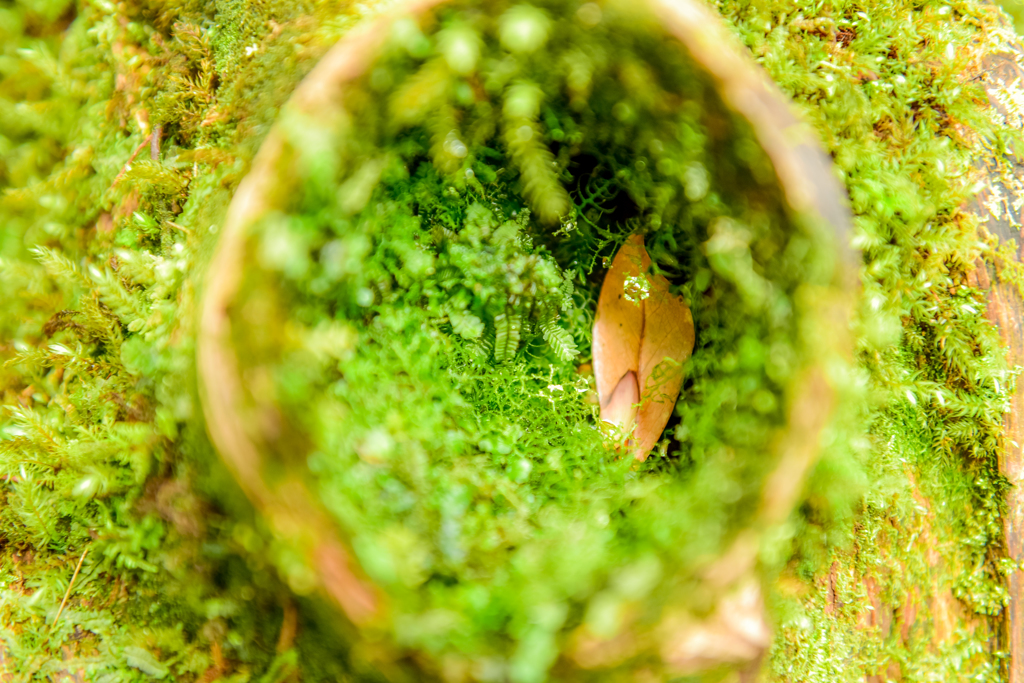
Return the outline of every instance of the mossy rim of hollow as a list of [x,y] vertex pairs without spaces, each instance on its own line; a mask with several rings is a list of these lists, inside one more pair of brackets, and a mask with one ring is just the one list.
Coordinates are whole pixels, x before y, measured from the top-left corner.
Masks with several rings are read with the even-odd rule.
[[[242,360],[248,396],[243,418],[267,425],[261,439],[276,456],[268,468],[304,468],[370,578],[392,597],[391,637],[410,650],[492,664],[517,681],[542,680],[572,637],[612,638],[627,630],[651,630],[675,608],[705,614],[713,596],[693,589],[710,560],[721,555],[741,530],[755,527],[800,372],[832,351],[821,335],[816,298],[831,287],[837,265],[830,234],[786,209],[772,167],[744,121],[731,113],[680,45],[636,8],[554,2],[536,5],[490,4],[480,12],[453,2],[422,22],[398,20],[379,58],[345,94],[344,109],[324,128],[287,109],[280,124],[300,161],[288,203],[253,226],[244,250],[245,270],[233,308],[232,341]],[[603,446],[577,365],[588,363],[593,309],[608,257],[632,232],[644,233],[653,260],[692,307],[698,338],[675,415],[656,454],[638,468]],[[487,258],[514,243],[515,259],[549,264],[547,274],[508,267],[501,279]],[[457,248],[478,249],[482,259],[453,268]],[[303,584],[302,569],[293,567],[292,584]]]

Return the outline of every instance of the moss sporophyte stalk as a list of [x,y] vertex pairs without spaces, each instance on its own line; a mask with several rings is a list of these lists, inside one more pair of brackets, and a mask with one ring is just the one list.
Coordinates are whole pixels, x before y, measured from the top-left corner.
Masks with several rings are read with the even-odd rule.
[[[267,511],[247,502],[207,439],[194,356],[205,269],[223,234],[228,205],[292,92],[333,44],[384,11],[386,3],[56,2],[0,3],[0,378],[0,673],[28,681],[76,674],[105,681],[422,679],[426,672],[451,680],[635,680],[657,675],[659,615],[728,625],[704,577],[748,557],[762,588],[775,639],[763,675],[771,681],[1007,680],[1006,578],[1016,571],[1003,550],[1002,416],[1013,382],[970,273],[978,256],[998,256],[1004,282],[1019,281],[1012,245],[986,245],[968,207],[980,155],[1011,167],[1020,131],[989,108],[981,59],[1016,43],[999,11],[979,2],[715,2],[715,8],[824,141],[851,197],[863,292],[855,324],[857,370],[831,374],[841,405],[798,508],[781,523],[757,529],[778,450],[798,368],[822,359],[810,325],[809,303],[835,270],[825,239],[786,211],[761,144],[659,24],[615,3],[459,4],[397,25],[327,126],[292,122],[296,163],[280,173],[291,199],[255,224],[236,253],[245,279],[229,312],[245,397],[236,417],[261,440],[261,482],[300,480],[386,608],[387,620],[352,629],[321,596],[302,542],[283,540]],[[627,236],[640,233],[659,272],[692,309],[697,338],[675,414],[655,452],[640,466],[621,456],[598,429],[589,376],[592,317],[607,265]],[[159,125],[158,153],[143,144]]]

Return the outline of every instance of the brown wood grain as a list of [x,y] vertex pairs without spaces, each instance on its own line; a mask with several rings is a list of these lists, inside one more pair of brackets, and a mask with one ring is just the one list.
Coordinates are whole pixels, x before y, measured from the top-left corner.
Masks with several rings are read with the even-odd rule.
[[[1000,459],[1000,470],[1012,485],[1007,494],[1004,530],[1007,555],[1019,564],[1024,558],[1024,489],[1021,485],[1024,479],[1024,381],[1018,380],[1009,411],[1004,419],[1004,447]],[[973,286],[987,293],[988,303],[986,315],[997,328],[1005,346],[1008,367],[1024,366],[1024,299],[1015,285],[1001,281],[997,276],[997,263],[980,260],[970,279]],[[1007,196],[1013,198],[1014,194],[993,171],[989,160],[982,160],[980,167],[986,174],[987,185],[979,194],[972,209],[983,221],[984,229],[1002,245],[1009,245],[1018,262],[1022,260],[1024,237],[1021,226],[1022,213],[1008,204],[995,214],[991,209],[992,196]],[[988,56],[981,65],[977,76],[983,83],[991,103],[1000,114],[1006,116],[1008,125],[1019,125],[1002,104],[1005,92],[1024,77],[1020,64],[1021,49],[1019,45],[1007,45],[1005,52]],[[1007,638],[1010,652],[1009,683],[1024,683],[1024,576],[1019,569],[1008,575]]]

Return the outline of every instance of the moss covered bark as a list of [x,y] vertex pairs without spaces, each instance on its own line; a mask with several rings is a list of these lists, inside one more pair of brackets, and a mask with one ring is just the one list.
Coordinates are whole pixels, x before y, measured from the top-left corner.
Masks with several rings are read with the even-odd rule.
[[[296,599],[269,568],[269,535],[216,462],[199,410],[194,363],[195,315],[202,276],[232,193],[287,96],[335,40],[375,10],[376,4],[257,2],[58,2],[0,3],[0,354],[4,412],[0,422],[0,671],[6,681],[77,675],[84,679],[281,680],[373,677],[359,658],[337,649],[345,634],[326,633],[316,607]],[[996,9],[974,2],[720,2],[716,5],[778,84],[792,96],[832,153],[857,215],[856,245],[864,252],[862,309],[856,322],[858,374],[844,390],[865,428],[831,430],[801,508],[760,551],[777,639],[763,675],[768,681],[1007,680],[1006,576],[1020,569],[1007,559],[1002,531],[1006,485],[997,465],[1006,441],[1001,424],[1015,375],[985,314],[984,294],[968,274],[986,253],[985,229],[966,206],[977,189],[979,156],[1001,158],[1019,142],[1014,123],[994,115],[978,79],[980,60],[1014,39]]]

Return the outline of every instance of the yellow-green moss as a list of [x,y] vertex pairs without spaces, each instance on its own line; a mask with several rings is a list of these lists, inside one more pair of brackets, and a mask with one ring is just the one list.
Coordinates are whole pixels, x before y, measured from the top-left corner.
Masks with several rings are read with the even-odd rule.
[[[192,361],[196,287],[230,194],[289,91],[328,46],[372,8],[339,4],[69,3],[59,1],[0,4],[0,311],[0,355],[14,361],[0,369],[5,413],[0,444],[0,640],[14,673],[28,680],[80,665],[94,678],[133,680],[163,674],[191,681],[207,674],[284,681],[300,660],[306,678],[342,677],[348,666],[312,620],[304,620],[298,655],[274,651],[290,598],[265,565],[261,528],[222,471],[205,437],[198,407]],[[976,2],[721,2],[716,4],[779,85],[793,96],[837,160],[858,217],[856,243],[865,253],[863,307],[857,326],[860,376],[847,396],[867,398],[862,414],[867,432],[831,431],[804,506],[761,553],[778,631],[769,676],[780,681],[860,680],[897,662],[904,680],[1004,680],[1001,609],[1004,595],[1000,509],[1004,484],[996,469],[1001,419],[1012,377],[982,313],[985,304],[964,278],[979,251],[974,221],[960,210],[971,189],[958,170],[971,167],[975,148],[955,131],[965,124],[983,138],[1017,134],[993,129],[979,85],[960,82],[968,61],[999,44],[1002,18]],[[921,617],[910,641],[861,625],[873,595],[890,606],[937,599],[951,591],[962,624],[975,613],[974,631],[934,645],[935,619]],[[79,557],[89,552],[59,624],[51,624]],[[144,144],[130,171],[124,165],[158,124],[164,127],[158,160]],[[939,572],[927,560],[932,546],[942,548]],[[61,664],[61,647],[69,645],[76,664]]]

